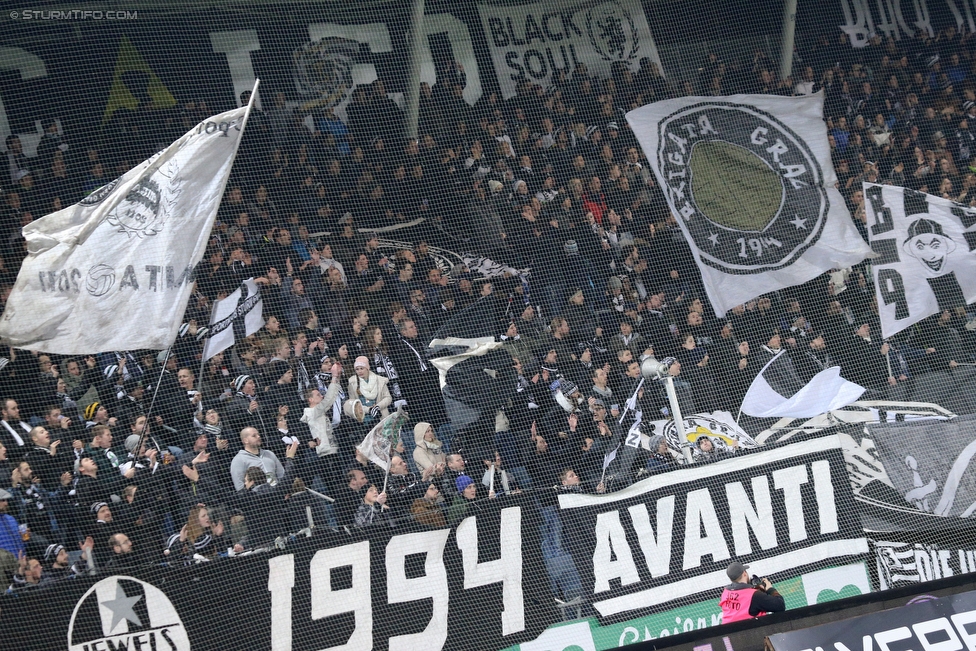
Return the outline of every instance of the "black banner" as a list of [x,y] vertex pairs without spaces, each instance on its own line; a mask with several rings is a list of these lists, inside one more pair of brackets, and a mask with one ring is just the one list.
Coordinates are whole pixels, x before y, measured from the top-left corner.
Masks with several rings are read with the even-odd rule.
[[559,496],[562,516],[571,524],[573,553],[584,587],[592,586],[592,602],[600,617],[612,621],[679,600],[711,598],[729,581],[724,570],[733,559],[751,565],[751,573],[769,577],[819,564],[866,557],[869,545],[860,530],[838,437],[825,437],[708,465],[689,468],[651,477],[611,495],[568,494]]
[[878,649],[957,649],[972,648],[976,639],[976,592],[966,592],[934,600],[917,602],[910,605],[870,614],[855,618],[832,622],[806,629],[771,635],[767,638],[769,647],[775,651],[788,650],[793,651],[818,649],[871,649],[875,644]]
[[871,543],[874,552],[880,590],[885,590],[957,576],[976,572],[976,541],[973,536],[973,528],[968,529],[933,532],[929,534],[907,532],[882,537],[878,536]]
[[893,488],[899,506],[909,521],[906,528],[917,530],[931,529],[940,530],[955,526],[970,527],[969,518],[976,509],[976,493],[969,470],[976,451],[976,416],[962,415],[951,420],[876,424],[867,427],[869,437],[873,440],[887,475],[887,484]]
[[309,651],[339,647],[349,649],[445,649],[466,648],[499,649],[537,637],[549,622],[556,621],[552,598],[538,577],[544,576],[535,508],[526,500],[510,497],[477,504],[477,515],[465,519],[454,529],[421,529],[417,526],[375,527],[354,538],[343,532],[296,541],[278,555],[260,554],[179,568],[156,568],[87,580],[65,580],[52,589],[40,588],[3,599],[0,615],[4,649],[68,649],[75,651],[244,649],[282,651]]

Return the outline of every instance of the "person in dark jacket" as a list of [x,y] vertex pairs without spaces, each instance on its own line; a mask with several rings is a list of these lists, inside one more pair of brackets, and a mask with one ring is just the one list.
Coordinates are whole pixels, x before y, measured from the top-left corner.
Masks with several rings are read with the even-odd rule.
[[294,459],[300,444],[296,441],[287,448],[284,476],[273,486],[268,484],[265,472],[261,467],[253,466],[245,473],[244,488],[237,493],[237,506],[244,512],[248,530],[246,541],[242,542],[244,547],[252,549],[267,546],[279,535],[287,532],[281,526],[281,512],[284,507],[284,496],[291,488],[296,468]]
[[889,349],[889,344],[879,341],[879,337],[872,338],[871,333],[872,329],[870,324],[862,320],[852,336],[848,336],[846,344],[846,354],[842,367],[842,374],[848,379],[867,388],[884,391],[889,385],[894,386],[895,382],[888,372],[887,356]]
[[19,406],[16,400],[8,398],[3,400],[3,404],[0,410],[0,428],[0,441],[7,449],[7,456],[10,461],[15,462],[22,460],[26,454],[32,447],[29,436],[31,427],[20,419],[20,413]]
[[363,471],[355,468],[350,468],[346,473],[347,485],[339,489],[337,493],[333,495],[335,499],[334,508],[336,522],[339,527],[354,526],[354,518],[358,508],[362,502],[366,487],[369,483],[369,479]]
[[230,428],[234,431],[239,432],[247,427],[254,427],[264,436],[270,431],[265,428],[274,426],[274,417],[269,413],[269,422],[265,422],[257,396],[257,384],[254,378],[249,375],[240,375],[235,378],[233,385],[236,394],[229,402],[226,415]]
[[384,525],[392,527],[396,525],[389,507],[386,503],[387,495],[374,484],[369,486],[363,496],[362,502],[358,507],[354,517],[354,524],[358,527],[363,527],[377,525]]
[[664,436],[659,434],[651,437],[647,445],[651,451],[643,470],[643,474],[656,474],[678,469],[680,466],[668,446],[667,441]]
[[449,422],[444,406],[444,401],[441,394],[438,370],[425,358],[426,342],[419,338],[416,323],[411,319],[406,319],[401,323],[400,338],[391,346],[389,355],[400,376],[399,384],[407,403],[407,409],[413,417],[423,418],[437,427]]
[[26,454],[25,460],[29,462],[34,473],[34,477],[40,481],[43,488],[50,492],[56,491],[60,484],[61,476],[65,473],[70,473],[74,462],[74,455],[66,449],[71,445],[61,447],[61,440],[53,441],[46,427],[38,426],[31,429],[29,435],[34,447]]

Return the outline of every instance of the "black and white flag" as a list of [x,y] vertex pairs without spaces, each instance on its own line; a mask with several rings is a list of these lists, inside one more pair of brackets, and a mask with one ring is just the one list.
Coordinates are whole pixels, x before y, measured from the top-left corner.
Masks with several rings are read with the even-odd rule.
[[874,550],[880,588],[885,590],[923,582],[976,572],[976,550],[969,535],[957,533],[948,536],[944,531],[934,535],[898,535],[894,541],[889,538],[871,542]]
[[866,426],[867,433],[873,441],[888,478],[888,483],[903,497],[902,508],[913,513],[919,523],[918,528],[945,528],[946,524],[932,519],[953,518],[970,519],[976,511],[976,487],[973,483],[971,469],[976,459],[976,415],[961,415],[949,420],[886,423]]
[[257,283],[252,278],[242,282],[240,287],[224,299],[214,303],[210,322],[208,339],[204,346],[202,358],[204,362],[220,352],[260,330],[266,324],[263,315],[263,301]]
[[976,301],[976,209],[945,199],[901,187],[863,183],[870,242],[873,250],[878,256],[873,262],[873,272],[883,336],[889,337],[931,315]]
[[203,257],[225,186],[242,137],[249,107],[243,107],[203,120],[166,149],[85,197],[77,204],[38,219],[22,228],[28,251],[0,321],[0,337],[13,347],[62,354],[87,354],[114,350],[165,349],[174,342],[193,287],[195,267]]
[[751,416],[764,418],[775,417],[810,418],[845,407],[858,400],[866,389],[841,377],[839,366],[829,367],[816,374],[808,383],[804,384],[796,374],[790,358],[785,351],[780,351],[756,376],[743,399],[741,412]]
[[725,97],[686,97],[654,103],[630,112],[626,116],[655,173],[669,205],[686,238],[700,270],[705,288],[718,316],[766,292],[802,284],[831,269],[850,266],[863,260],[871,251],[856,230],[836,183],[823,116],[823,94],[800,97],[740,95]]

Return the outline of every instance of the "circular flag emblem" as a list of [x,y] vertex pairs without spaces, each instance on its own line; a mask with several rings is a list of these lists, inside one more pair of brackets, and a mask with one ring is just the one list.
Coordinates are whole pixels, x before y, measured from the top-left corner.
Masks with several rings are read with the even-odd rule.
[[685,447],[690,449],[693,459],[697,460],[702,454],[697,444],[700,438],[705,437],[709,438],[716,449],[722,451],[726,451],[736,447],[743,449],[752,449],[758,446],[755,440],[742,430],[729,423],[715,418],[708,414],[693,414],[683,418],[684,434],[684,440],[679,436],[673,420],[664,421],[662,428],[656,429],[656,433],[663,434],[670,448],[681,455]]
[[191,651],[187,632],[176,609],[163,591],[151,584],[130,576],[110,576],[95,583],[81,598],[75,606],[68,624],[68,649],[72,651],[121,650]]
[[668,199],[686,234],[694,243],[703,262],[726,273],[739,274],[762,273],[792,264],[817,241],[825,224],[829,207],[820,166],[807,144],[787,126],[771,115],[750,105],[718,101],[710,101],[683,108],[662,120],[659,126],[658,165],[666,181]]

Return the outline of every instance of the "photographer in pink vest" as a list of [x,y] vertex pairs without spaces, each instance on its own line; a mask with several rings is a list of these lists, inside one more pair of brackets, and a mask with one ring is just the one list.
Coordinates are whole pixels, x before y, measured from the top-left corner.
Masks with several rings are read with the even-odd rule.
[[720,603],[723,624],[754,618],[774,612],[782,612],[786,610],[784,598],[777,592],[768,579],[761,577],[751,577],[747,571],[750,566],[737,562],[732,562],[725,571],[732,583],[725,588],[721,596]]

